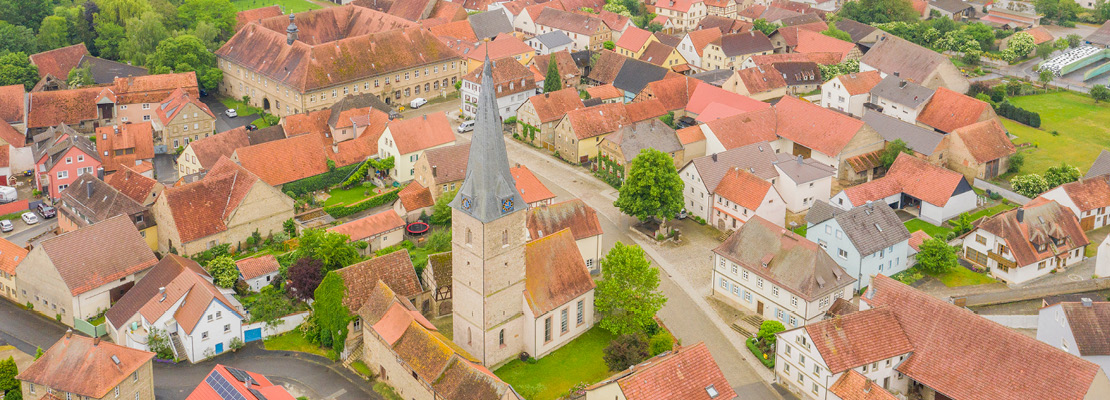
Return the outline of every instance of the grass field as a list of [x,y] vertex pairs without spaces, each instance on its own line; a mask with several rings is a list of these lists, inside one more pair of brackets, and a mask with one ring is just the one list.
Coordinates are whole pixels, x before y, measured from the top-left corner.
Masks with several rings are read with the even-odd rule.
[[554,400],[567,393],[573,385],[583,382],[589,384],[595,383],[611,375],[602,358],[603,350],[614,337],[608,332],[598,327],[594,327],[569,343],[532,364],[515,360],[498,369],[494,374],[518,390],[540,389],[529,400]]
[[267,350],[280,351],[293,351],[309,353],[327,357],[327,351],[324,349],[309,342],[301,333],[299,328],[281,335],[273,336],[264,340],[264,346]]
[[996,280],[985,274],[975,272],[961,266],[957,266],[947,273],[938,275],[928,274],[940,280],[945,286],[950,287],[967,286],[994,283]]
[[951,229],[944,227],[939,227],[919,219],[915,218],[904,223],[908,231],[912,233],[919,230],[923,231],[930,236],[936,238],[946,238]]
[[[326,207],[338,205],[349,205],[377,194],[374,190],[374,186],[368,187],[356,186],[349,189],[336,188],[329,191],[330,197],[324,201],[323,206]],[[365,192],[369,190],[371,195],[366,197]]]
[[[1010,99],[1011,104],[1039,113],[1042,121],[1041,129],[1035,129],[1007,119],[1002,119],[1004,125],[1016,138],[1015,143],[1035,143],[1038,147],[1025,151],[1025,163],[1020,173],[1042,173],[1049,167],[1064,162],[1076,166],[1084,173],[1102,149],[1110,148],[1110,104],[1102,103],[1096,104],[1087,96],[1070,92],[1054,92],[1045,94],[1016,97]],[[1057,131],[1059,136],[1052,135],[1051,131]]]
[[240,11],[270,6],[276,4],[281,6],[283,11],[287,14],[291,12],[296,13],[302,12],[307,10],[318,9],[322,6],[306,0],[232,0],[231,3]]
[[981,218],[995,215],[1002,212],[1018,207],[1013,203],[1005,204],[1007,203],[1000,203],[996,205],[979,211],[971,214],[970,213],[971,221],[975,221]]

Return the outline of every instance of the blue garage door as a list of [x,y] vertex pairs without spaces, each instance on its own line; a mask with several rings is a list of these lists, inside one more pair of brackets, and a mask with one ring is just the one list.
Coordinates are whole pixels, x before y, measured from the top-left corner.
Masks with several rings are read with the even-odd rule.
[[262,327],[259,328],[251,329],[244,331],[244,342],[250,342],[260,340],[262,337]]

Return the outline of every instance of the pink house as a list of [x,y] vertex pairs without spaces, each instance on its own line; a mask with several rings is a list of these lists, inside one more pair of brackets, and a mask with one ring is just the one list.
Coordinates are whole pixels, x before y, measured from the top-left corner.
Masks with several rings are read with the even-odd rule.
[[97,155],[94,144],[84,136],[63,124],[56,127],[51,127],[47,131],[35,136],[34,151],[34,157],[37,171],[35,184],[44,194],[48,194],[51,199],[59,199],[61,191],[65,189],[81,175],[86,174],[95,174],[99,175],[103,173],[101,160]]

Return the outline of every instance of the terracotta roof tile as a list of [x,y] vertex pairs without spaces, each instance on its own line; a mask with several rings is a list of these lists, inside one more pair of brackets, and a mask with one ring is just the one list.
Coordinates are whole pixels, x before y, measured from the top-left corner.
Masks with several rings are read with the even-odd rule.
[[847,144],[865,125],[862,121],[851,117],[790,96],[784,96],[775,106],[778,123],[778,134],[787,139],[830,156],[837,156]]
[[990,107],[987,103],[943,87],[939,87],[929,102],[922,110],[918,116],[917,121],[945,132],[951,132],[959,128],[979,122],[982,114]]
[[668,111],[664,106],[661,101],[654,99],[650,100],[624,104],[628,119],[633,123],[664,116]]
[[161,102],[155,112],[160,119],[163,125],[167,125],[171,121],[183,110],[187,104],[192,104],[200,109],[211,118],[215,118],[215,116],[205,104],[200,101],[198,96],[190,95],[185,89],[177,88],[170,95]]
[[16,267],[27,255],[29,251],[5,239],[0,238],[0,271],[13,275],[16,273]]
[[310,135],[301,135],[279,140],[240,148],[234,151],[235,157],[242,166],[256,175],[271,186],[275,186],[327,172],[327,156],[317,137]]
[[226,158],[221,158],[208,172],[206,176],[199,181],[175,187],[167,188],[162,192],[171,211],[172,221],[176,226],[180,240],[186,243],[225,231],[228,216],[235,211],[258,178],[243,167],[237,165]]
[[567,88],[555,92],[540,94],[530,97],[528,101],[532,103],[541,122],[546,123],[558,120],[564,117],[567,112],[585,107],[576,89],[572,88]]
[[611,83],[602,85],[590,87],[586,89],[590,99],[600,99],[604,100],[611,99],[623,99],[624,95],[623,91],[614,87]]
[[955,129],[952,133],[959,137],[975,160],[981,164],[1014,154],[1017,150],[1009,138],[1006,130],[996,117],[988,120],[975,123]]
[[916,251],[920,251],[920,247],[922,243],[933,238],[922,230],[912,232],[908,244]]
[[575,240],[594,237],[602,234],[602,230],[595,210],[587,205],[580,199],[575,199],[554,204],[531,208],[528,211],[527,227],[531,238],[539,238],[569,228]]
[[17,84],[0,87],[0,120],[11,123],[21,122],[24,120],[25,100],[25,87],[21,84]]
[[[492,76],[496,90],[496,98],[501,98],[523,92],[527,94],[535,93],[536,85],[536,78],[532,71],[511,57],[506,57],[493,60]],[[480,66],[463,76],[463,80],[475,83],[480,87],[484,68]]]
[[688,127],[677,130],[676,133],[680,141],[685,146],[694,143],[707,140],[700,126],[690,126]]
[[117,172],[106,177],[105,182],[118,190],[123,194],[141,204],[145,205],[153,202],[154,198],[161,190],[162,185],[153,179],[149,178],[138,173],[129,168],[124,168]]
[[[209,372],[208,376],[222,376],[231,386],[237,392],[245,398],[264,398],[268,400],[294,400],[293,396],[280,385],[276,385],[260,374],[249,371],[239,370],[249,375],[252,381],[249,388],[229,372],[229,367],[218,364]],[[224,396],[220,392],[226,393],[226,387],[218,391],[209,384],[206,378],[188,395],[187,400],[223,400]],[[255,391],[262,396],[256,396],[251,390]]]
[[509,385],[499,379],[485,368],[461,357],[457,356],[451,359],[440,376],[434,381],[433,386],[437,394],[442,395],[446,398],[462,398],[478,400],[498,400],[504,398],[512,389]]
[[801,53],[807,53],[816,52],[820,53],[827,52],[834,52],[841,55],[841,61],[846,60],[850,51],[856,47],[854,43],[845,41],[830,37],[820,33],[805,29],[798,29],[798,44],[794,51]]
[[583,259],[579,257],[568,257],[567,254],[577,254],[578,249],[570,229],[564,229],[527,243],[525,247],[526,280],[525,287],[525,299],[535,315],[539,316],[547,313],[594,289],[596,285],[591,277]]
[[599,54],[598,58],[588,76],[592,80],[605,84],[614,82],[618,74],[621,70],[625,62],[628,58],[613,51],[609,50],[602,50]]
[[730,92],[707,83],[699,81],[697,86],[690,96],[689,102],[686,108],[689,112],[696,114],[702,113],[707,106],[713,103],[721,103],[738,110],[745,112],[771,108],[771,105],[745,96]]
[[150,219],[135,223],[140,230],[152,226],[154,222],[147,208],[91,174],[84,174],[71,183],[68,188],[60,193],[61,204],[58,208],[58,212],[62,213],[77,227],[82,227],[97,223],[122,214],[134,219],[136,215]]
[[740,147],[763,141],[770,142],[777,140],[776,127],[776,114],[773,108],[748,112],[708,122],[704,126],[723,145],[726,150]]
[[275,255],[264,255],[264,256],[244,258],[235,262],[243,279],[251,279],[268,274],[278,272],[280,266],[277,261]]
[[628,50],[635,53],[640,51],[644,46],[652,35],[653,34],[649,31],[635,27],[632,27],[621,34],[620,38],[615,43],[616,47]]
[[714,190],[715,194],[735,203],[750,210],[758,210],[768,192],[772,189],[770,182],[764,180],[745,170],[734,168],[726,173]]
[[850,370],[839,378],[828,390],[843,400],[896,400],[898,399],[875,382],[855,370]]
[[1087,211],[1110,206],[1110,176],[1106,175],[1092,177],[1079,179],[1079,181],[1067,183],[1060,186],[1080,211]]
[[905,334],[894,313],[885,309],[871,309],[806,325],[805,329],[831,372],[835,374],[867,364],[912,352],[913,346]]
[[486,49],[488,46],[488,56],[492,60],[508,57],[513,57],[529,53],[534,54],[535,50],[529,46],[520,39],[510,35],[503,34],[488,42],[482,42],[475,48],[466,53],[466,57],[472,62],[477,61],[480,63],[486,58]]
[[1043,26],[1039,26],[1023,31],[1033,36],[1034,40],[1034,44],[1038,45],[1047,42],[1051,41],[1055,39],[1053,35]]
[[116,104],[157,103],[166,100],[172,93],[178,89],[184,90],[191,98],[195,99],[199,98],[198,84],[195,72],[185,72],[183,73],[175,73],[115,78],[113,85],[107,87],[117,96]]
[[31,129],[52,127],[60,124],[77,125],[84,121],[96,120],[98,113],[96,107],[97,100],[107,89],[100,87],[89,87],[77,89],[39,92],[30,93],[29,110],[27,118],[27,127]]
[[350,241],[361,240],[403,228],[405,224],[404,220],[400,218],[394,210],[390,209],[385,211],[358,219],[333,227],[327,229],[328,232],[343,234],[348,236]]
[[448,40],[461,39],[471,41],[476,41],[478,40],[468,20],[461,20],[439,25],[429,28],[430,32],[438,37],[442,40]]
[[[1011,253],[1019,266],[1024,266],[1081,248],[1091,243],[1082,229],[1075,214],[1055,201],[1049,201],[1039,196],[1035,201],[1028,203],[1020,208],[1008,211],[980,220],[976,227],[1000,237],[1006,241]],[[1046,244],[1044,251],[1038,250],[1034,243]],[[1022,220],[1018,220],[1018,212],[1022,213]],[[1053,239],[1060,240],[1059,244],[1052,243]]]
[[391,253],[380,256],[339,269],[335,271],[341,276],[347,288],[347,295],[344,299],[344,305],[353,310],[359,310],[367,300],[379,281],[383,281],[388,287],[399,295],[408,298],[412,297],[422,292],[420,285],[410,258],[409,253],[405,248]]
[[431,207],[435,204],[429,189],[424,187],[415,181],[410,183],[398,193],[399,200],[406,211],[418,210],[424,208]]
[[961,185],[967,185],[966,180],[962,174],[931,164],[927,161],[907,154],[901,154],[897,158],[884,177],[843,190],[854,206],[862,205],[869,201],[876,201],[897,193],[905,193],[931,204],[943,207],[950,199]]
[[512,175],[517,189],[526,203],[530,204],[552,199],[556,196],[541,182],[535,176],[526,166],[521,165],[510,169]]
[[[753,26],[751,22],[719,16],[706,15],[699,23],[694,31],[700,31],[715,28],[717,28],[721,34],[738,33],[745,33],[752,30]],[[699,55],[701,55],[701,51],[708,42],[704,42],[699,49]],[[710,42],[720,36],[719,34],[709,40]]]
[[101,222],[43,241],[40,245],[68,288],[71,295],[75,296],[147,269],[158,261],[128,216],[120,215]]
[[536,24],[567,32],[586,35],[592,35],[600,31],[609,29],[603,20],[591,15],[585,15],[553,8],[544,8],[536,18],[535,22]]
[[879,72],[873,70],[853,74],[841,75],[833,79],[838,79],[842,87],[847,91],[849,95],[856,95],[868,93],[883,79]]
[[106,398],[112,389],[124,382],[130,375],[149,363],[155,354],[150,352],[133,349],[105,341],[72,334],[68,334],[49,348],[33,364],[22,371],[16,378],[22,381],[49,388],[61,393],[70,393],[95,398]]
[[809,61],[824,65],[831,65],[838,64],[842,58],[840,54],[835,52],[812,52],[808,53],[790,53],[759,55],[754,55],[749,59],[758,66],[768,67],[776,63],[785,62],[804,62]]
[[452,143],[455,139],[454,133],[444,113],[435,113],[421,118],[415,118],[391,121],[386,130],[390,132],[398,150],[402,155],[425,150],[434,147]]
[[73,68],[77,67],[81,57],[89,53],[84,43],[80,43],[69,46],[30,55],[30,63],[38,67],[40,78],[50,75],[63,80],[67,79],[69,73]]
[[623,103],[610,103],[566,112],[567,123],[570,123],[575,135],[579,140],[598,136],[612,132],[625,124],[631,123]]
[[318,133],[328,131],[328,122],[332,114],[331,108],[286,116],[282,120],[282,126],[284,127],[287,137],[291,137],[309,133]]
[[[1080,399],[1087,395],[1099,370],[1098,365],[1069,354],[956,306],[879,274],[871,282],[872,291],[861,298],[875,308],[885,307],[893,311],[913,346],[913,354],[897,367],[898,371],[950,398],[978,400],[1061,399]],[[954,374],[950,371],[978,370],[977,375]],[[867,337],[868,343],[877,343]]]
[[[105,172],[115,172],[123,166],[134,167],[139,161],[154,159],[153,128],[151,121],[102,127],[96,129],[96,135],[98,136],[97,151],[99,151]],[[125,153],[117,155],[117,151]]]
[[1081,356],[1103,356],[1110,355],[1110,302],[1095,301],[1088,307],[1079,302],[1071,302],[1061,303],[1061,307],[1066,315],[1067,323],[1076,342],[1076,346]]
[[687,77],[680,77],[650,82],[645,90],[650,92],[652,98],[657,99],[662,102],[665,109],[669,111],[685,109],[688,105],[692,94],[702,83],[700,80]]
[[716,390],[718,399],[733,399],[737,397],[704,343],[700,342],[692,346],[681,348],[648,360],[623,373],[624,375],[616,380],[625,398],[629,400],[681,399],[710,399],[707,388],[712,387]]
[[231,157],[235,150],[250,145],[247,131],[244,127],[240,127],[191,142],[188,146],[192,151],[201,167],[205,170],[213,165],[222,157]]
[[787,86],[786,82],[779,71],[773,68],[754,67],[738,70],[736,71],[737,77],[741,80],[748,91],[754,94],[761,93],[776,89],[783,88]]
[[[169,254],[152,267],[143,278],[120,299],[104,316],[116,328],[123,326],[138,313],[149,322],[159,320],[169,311],[174,310],[173,317],[186,332],[191,333],[211,303],[218,300],[237,317],[242,318],[238,311],[233,308],[233,304],[210,281],[211,277],[198,263],[174,254]],[[182,304],[175,311],[173,306],[178,303]]]
[[237,20],[236,30],[240,29],[248,23],[262,20],[263,19],[283,15],[280,5],[275,5],[240,11],[236,15],[236,22]]
[[687,35],[690,39],[696,53],[700,56],[703,54],[704,49],[709,43],[719,39],[722,34],[721,28],[713,27],[712,28],[697,30],[687,33]]

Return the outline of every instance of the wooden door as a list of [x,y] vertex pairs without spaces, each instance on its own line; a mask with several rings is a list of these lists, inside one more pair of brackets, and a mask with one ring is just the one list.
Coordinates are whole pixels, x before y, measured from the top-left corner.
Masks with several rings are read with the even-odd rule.
[[999,160],[993,160],[988,162],[985,166],[985,178],[989,179],[993,178],[997,176],[999,172]]
[[1092,215],[1084,218],[1080,220],[1082,230],[1085,231],[1093,230],[1096,216]]
[[764,307],[764,304],[760,301],[757,300],[757,308],[756,310],[758,315],[762,316]]

